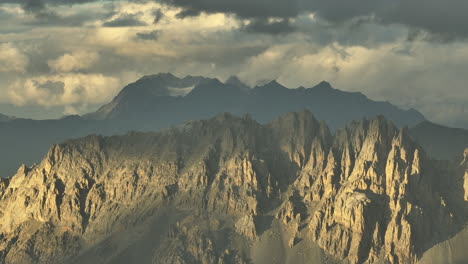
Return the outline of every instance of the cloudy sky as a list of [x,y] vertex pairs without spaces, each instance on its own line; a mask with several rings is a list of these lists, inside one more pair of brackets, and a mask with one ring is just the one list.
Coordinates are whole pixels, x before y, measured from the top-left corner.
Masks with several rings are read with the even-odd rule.
[[126,84],[146,74],[171,72],[179,76],[202,75],[223,80],[234,74],[251,85],[274,79],[288,87],[311,86],[323,80],[342,90],[362,92],[372,99],[389,101],[403,108],[416,108],[430,120],[452,126],[468,128],[468,0],[326,0],[169,0],[135,1],[62,0],[0,0],[0,112],[21,117],[44,118],[56,118],[67,114],[86,113],[109,101]]

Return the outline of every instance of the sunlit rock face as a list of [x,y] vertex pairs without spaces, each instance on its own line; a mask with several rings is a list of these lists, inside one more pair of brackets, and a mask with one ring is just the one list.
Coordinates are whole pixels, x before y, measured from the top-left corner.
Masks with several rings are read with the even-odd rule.
[[416,263],[427,250],[457,233],[466,221],[466,194],[448,195],[436,184],[448,170],[429,160],[422,149],[411,140],[406,129],[399,129],[382,117],[354,122],[332,135],[325,122],[317,121],[309,111],[286,114],[263,126],[248,116],[238,118],[226,113],[206,121],[195,121],[157,133],[136,133],[110,137],[90,136],[53,146],[40,164],[30,167],[22,166],[14,177],[0,181],[0,259],[3,263],[273,263]]
[[465,193],[464,198],[465,196],[465,201],[468,201],[468,147],[464,152],[463,160],[461,164],[462,168],[463,169],[465,170],[464,179],[464,189]]

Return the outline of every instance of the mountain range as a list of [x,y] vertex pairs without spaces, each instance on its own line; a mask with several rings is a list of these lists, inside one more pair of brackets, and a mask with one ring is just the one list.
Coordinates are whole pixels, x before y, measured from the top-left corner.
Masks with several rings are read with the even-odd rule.
[[216,79],[197,76],[190,76],[179,78],[169,73],[145,76],[145,77],[124,87],[113,100],[96,111],[82,116],[69,116],[55,120],[33,120],[0,116],[0,176],[6,177],[11,176],[22,163],[32,164],[40,161],[51,144],[59,143],[67,139],[81,137],[90,134],[112,135],[117,134],[124,134],[129,131],[155,131],[177,125],[190,120],[209,118],[219,113],[228,112],[238,115],[249,113],[253,118],[261,123],[265,123],[284,113],[308,109],[320,120],[324,120],[333,132],[352,121],[383,115],[399,127],[410,126],[410,135],[425,148],[431,156],[440,159],[454,159],[468,144],[468,131],[460,129],[453,129],[433,124],[425,120],[424,116],[415,110],[403,110],[387,102],[372,101],[362,94],[355,92],[346,92],[335,89],[326,81],[310,88],[289,89],[274,81],[252,88],[243,83],[237,77],[232,77],[223,83]]
[[316,119],[308,110],[285,114],[265,124],[260,124],[249,114],[239,117],[226,113],[207,120],[189,122],[157,132],[133,132],[123,135],[106,137],[93,135],[52,146],[40,164],[29,166],[22,165],[14,177],[0,179],[0,263],[8,263],[235,263],[352,263],[428,264],[443,263],[467,263],[466,242],[468,238],[468,150],[460,154],[456,162],[432,160],[420,145],[411,138],[408,128],[399,128],[382,116],[350,122],[333,133],[325,123]]
[[139,129],[153,129],[172,124],[211,117],[221,112],[229,112],[235,114],[249,113],[257,120],[262,123],[270,121],[281,114],[307,108],[315,114],[318,119],[326,120],[332,129],[342,127],[349,121],[382,114],[386,116],[400,126],[413,125],[425,120],[421,114],[414,110],[403,111],[387,102],[377,102],[370,100],[361,93],[353,93],[340,91],[332,88],[328,82],[322,82],[314,87],[306,89],[302,87],[295,89],[289,89],[274,81],[261,86],[250,88],[235,77],[231,77],[224,84],[216,79],[189,76],[180,79],[168,73],[144,77],[136,82],[125,87],[109,104],[105,105],[95,112],[84,116],[84,118],[91,119],[110,120],[117,119],[129,122],[135,119],[148,119],[154,121],[149,124],[131,124],[137,125]]
[[13,120],[14,119],[16,118],[12,117],[6,115],[0,114],[0,122],[4,122]]

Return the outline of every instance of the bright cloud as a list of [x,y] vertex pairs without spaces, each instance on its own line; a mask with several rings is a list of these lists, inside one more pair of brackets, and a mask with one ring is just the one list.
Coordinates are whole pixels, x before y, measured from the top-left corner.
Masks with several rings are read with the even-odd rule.
[[14,72],[21,73],[25,71],[28,64],[28,58],[11,43],[4,43],[0,45],[0,72]]
[[119,79],[98,74],[61,74],[57,75],[32,77],[25,80],[14,82],[10,87],[8,95],[10,99],[14,104],[21,105],[31,104],[35,105],[39,105],[47,107],[54,106],[66,106],[88,104],[100,104],[109,101],[121,87],[122,83]]
[[95,52],[83,51],[77,51],[77,52],[66,54],[54,60],[49,60],[48,64],[52,71],[57,72],[69,72],[87,69],[94,65],[99,59],[99,54]]

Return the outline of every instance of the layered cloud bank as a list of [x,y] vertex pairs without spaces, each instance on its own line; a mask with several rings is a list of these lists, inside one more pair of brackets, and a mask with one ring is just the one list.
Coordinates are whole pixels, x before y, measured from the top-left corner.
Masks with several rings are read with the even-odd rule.
[[322,80],[328,80],[339,89],[364,92],[374,99],[391,101],[403,107],[420,109],[429,119],[448,125],[467,127],[468,97],[464,74],[468,69],[467,27],[468,17],[461,13],[468,8],[466,1],[388,1],[305,1],[301,0],[249,1],[206,0],[122,1],[62,1],[58,0],[22,1],[6,0],[0,4],[0,103],[43,108],[43,117],[51,117],[50,108],[58,109],[53,115],[69,113],[84,113],[107,101],[125,84],[145,74],[161,72],[173,72],[180,75],[197,74],[225,79],[234,74],[250,84],[276,79],[289,87],[311,86]]

